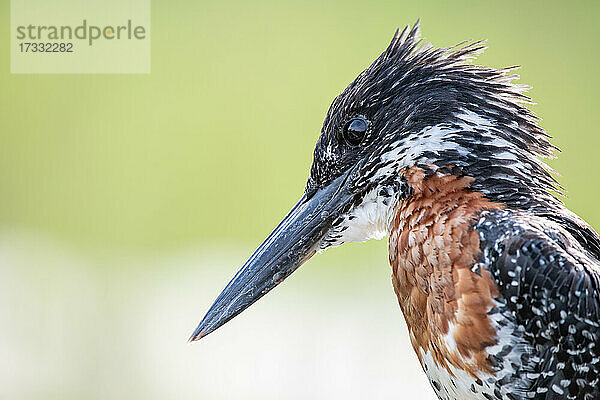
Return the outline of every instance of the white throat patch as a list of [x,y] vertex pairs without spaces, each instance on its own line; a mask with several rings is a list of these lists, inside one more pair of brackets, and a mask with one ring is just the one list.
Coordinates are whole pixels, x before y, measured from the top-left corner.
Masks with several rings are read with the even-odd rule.
[[364,242],[371,239],[382,239],[388,234],[390,225],[394,216],[394,211],[396,204],[391,191],[383,192],[387,188],[377,187],[370,191],[365,195],[361,204],[351,209],[349,213],[344,216],[342,222],[334,226],[321,241],[318,248],[320,253],[329,247],[338,246],[344,243],[357,242]]

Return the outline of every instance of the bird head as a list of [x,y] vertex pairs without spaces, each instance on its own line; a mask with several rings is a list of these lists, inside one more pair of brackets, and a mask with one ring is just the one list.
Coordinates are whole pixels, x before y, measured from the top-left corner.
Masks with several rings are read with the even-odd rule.
[[220,294],[190,338],[196,340],[210,333],[240,313],[280,283],[317,252],[348,242],[360,242],[387,235],[398,202],[409,201],[413,190],[404,172],[413,167],[422,167],[433,173],[444,172],[470,177],[470,189],[479,191],[492,200],[517,208],[534,208],[544,201],[553,202],[554,197],[549,192],[555,188],[555,182],[538,156],[551,156],[553,149],[533,115],[521,104],[530,101],[523,93],[528,87],[511,83],[518,76],[507,73],[512,69],[495,69],[472,65],[468,62],[484,49],[483,42],[466,43],[450,48],[435,48],[420,41],[418,24],[397,31],[387,49],[334,100],[327,114],[314,151],[314,159],[303,196],[247,261]]

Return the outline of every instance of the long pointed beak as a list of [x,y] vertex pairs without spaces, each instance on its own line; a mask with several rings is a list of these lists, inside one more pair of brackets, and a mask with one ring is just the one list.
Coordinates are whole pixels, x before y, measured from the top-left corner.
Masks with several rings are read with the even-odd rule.
[[246,262],[216,299],[190,338],[190,341],[195,341],[209,334],[239,314],[284,280],[306,261],[315,254],[319,242],[330,228],[333,222],[342,212],[345,206],[349,204],[353,197],[348,191],[347,182],[348,172],[333,181],[327,186],[316,191],[309,198],[305,194]]

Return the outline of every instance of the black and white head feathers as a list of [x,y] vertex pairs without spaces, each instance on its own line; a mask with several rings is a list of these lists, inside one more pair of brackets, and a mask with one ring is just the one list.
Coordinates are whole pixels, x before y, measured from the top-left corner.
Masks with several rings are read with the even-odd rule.
[[[387,49],[334,100],[327,114],[314,153],[314,159],[306,189],[309,194],[349,170],[353,170],[349,184],[353,186],[357,197],[355,204],[364,206],[370,193],[389,193],[389,203],[408,194],[397,191],[405,187],[401,182],[402,170],[414,166],[422,166],[433,172],[445,171],[474,178],[471,189],[481,192],[492,201],[503,203],[508,207],[542,213],[562,209],[562,203],[552,193],[563,191],[539,157],[552,157],[556,148],[548,142],[549,137],[538,124],[538,119],[524,104],[532,102],[524,93],[529,87],[512,82],[519,76],[511,73],[515,68],[498,69],[474,65],[469,62],[485,49],[483,42],[463,43],[450,48],[435,48],[420,39],[418,22],[412,27],[397,31]],[[353,126],[365,126],[362,139],[358,140],[354,130],[350,141],[347,132]]]
[[[545,190],[556,190],[553,180],[535,156],[550,157],[555,148],[548,142],[546,133],[537,124],[537,119],[523,104],[531,101],[523,92],[529,87],[512,83],[519,76],[507,73],[515,68],[497,69],[472,65],[468,62],[485,49],[483,42],[463,44],[450,48],[435,48],[419,39],[419,27],[416,23],[410,30],[406,27],[401,33],[397,31],[387,49],[334,100],[328,112],[315,150],[314,161],[308,186],[323,185],[371,153],[381,152],[402,146],[402,140],[415,135],[426,135],[428,128],[436,127],[450,131],[466,128],[461,134],[448,134],[444,139],[449,145],[431,143],[439,155],[439,160],[428,156],[426,160],[468,167],[456,151],[443,152],[445,146],[449,150],[458,146],[478,152],[477,156],[495,161],[490,153],[503,148],[489,144],[496,138],[524,164],[534,172]],[[357,116],[366,118],[370,126],[361,146],[353,146],[345,142],[343,135],[344,125]]]

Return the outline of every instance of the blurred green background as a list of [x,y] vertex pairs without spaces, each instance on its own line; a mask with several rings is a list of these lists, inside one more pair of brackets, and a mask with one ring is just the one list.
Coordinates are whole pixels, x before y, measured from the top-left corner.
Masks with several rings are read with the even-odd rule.
[[[10,75],[9,4],[2,3],[3,39],[0,43],[0,269],[4,321],[0,341],[5,356],[0,363],[0,398],[321,398],[336,397],[361,398],[366,392],[387,399],[405,384],[407,393],[428,390],[405,339],[405,331],[390,287],[385,241],[334,249],[311,261],[306,269],[229,327],[198,345],[185,346],[186,338],[221,287],[296,200],[303,190],[321,123],[332,99],[386,47],[396,28],[421,18],[422,35],[436,46],[449,46],[467,39],[487,38],[489,48],[477,62],[494,67],[520,65],[521,82],[532,86],[533,108],[563,153],[549,164],[561,173],[560,181],[568,190],[567,205],[596,228],[600,228],[597,114],[600,104],[598,17],[600,6],[597,2],[530,1],[490,2],[388,2],[176,1],[152,1],[152,72],[148,75]],[[310,335],[295,338],[305,327]],[[310,327],[322,327],[318,336]]]

